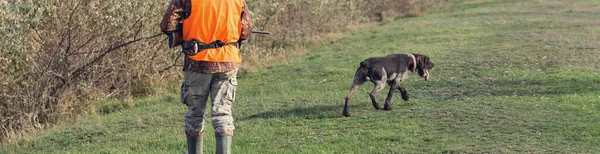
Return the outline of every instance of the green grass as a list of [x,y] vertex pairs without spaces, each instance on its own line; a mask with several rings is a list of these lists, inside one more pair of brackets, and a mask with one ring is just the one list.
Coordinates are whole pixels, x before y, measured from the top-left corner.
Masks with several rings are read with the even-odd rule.
[[[421,17],[400,19],[376,26],[349,32],[334,43],[329,42],[312,46],[310,54],[294,58],[279,65],[250,74],[240,75],[235,108],[236,129],[233,150],[237,153],[472,153],[600,153],[600,62],[600,0],[563,1],[557,0],[458,0],[449,4],[440,11]],[[108,114],[89,118],[70,125],[60,126],[39,137],[29,141],[5,146],[0,149],[0,153],[182,153],[185,147],[182,119],[186,108],[179,102],[177,93],[167,96],[157,96],[135,100],[135,108],[110,102],[102,107]],[[342,116],[343,99],[348,93],[353,74],[360,61],[368,57],[413,52],[428,55],[436,65],[431,82],[426,82],[414,75],[403,84],[411,96],[409,102],[403,102],[397,94],[392,101],[393,111],[375,111],[367,97],[373,86],[365,84],[355,96],[350,109],[353,116],[348,118]],[[214,153],[214,138],[210,135],[205,139],[205,152]],[[384,91],[378,97],[381,104],[386,96]],[[209,128],[207,134],[213,134],[213,130]]]

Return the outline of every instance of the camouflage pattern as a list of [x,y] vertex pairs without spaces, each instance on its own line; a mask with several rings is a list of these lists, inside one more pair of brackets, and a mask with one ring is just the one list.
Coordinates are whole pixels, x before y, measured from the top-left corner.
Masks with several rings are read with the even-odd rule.
[[238,67],[230,71],[221,73],[202,73],[191,71],[184,71],[184,82],[182,85],[180,98],[182,103],[188,105],[188,110],[184,118],[184,125],[185,131],[188,136],[199,136],[204,129],[204,117],[208,98],[211,97],[211,116],[210,118],[216,133],[223,136],[233,136],[233,131],[235,128],[233,124],[232,109],[232,105],[234,101],[237,84],[237,80],[236,78]]
[[192,71],[200,73],[210,73],[227,72],[238,68],[240,64],[241,63],[231,62],[214,62],[200,61],[196,61],[186,56],[184,59],[184,63],[183,68],[184,71]]

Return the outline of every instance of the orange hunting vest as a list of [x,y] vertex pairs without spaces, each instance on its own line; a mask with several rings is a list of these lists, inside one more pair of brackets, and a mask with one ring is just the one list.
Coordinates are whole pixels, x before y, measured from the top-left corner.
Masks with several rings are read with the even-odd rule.
[[[241,34],[242,28],[241,16],[243,3],[242,0],[191,0],[191,13],[189,17],[183,20],[183,37],[184,41],[188,41],[195,40],[207,44],[219,40],[226,43],[238,41]],[[241,55],[239,49],[233,45],[226,45],[220,48],[214,48],[201,51],[195,55],[189,57],[194,60],[198,61],[221,62],[241,62]]]

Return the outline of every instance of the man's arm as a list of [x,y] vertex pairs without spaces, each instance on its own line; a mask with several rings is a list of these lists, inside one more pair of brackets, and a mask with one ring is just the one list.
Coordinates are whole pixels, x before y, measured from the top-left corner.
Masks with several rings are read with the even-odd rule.
[[246,40],[251,35],[252,31],[252,24],[251,19],[249,15],[249,10],[248,8],[245,0],[243,0],[242,12],[241,17],[242,26],[242,30],[240,38],[240,41]]
[[163,16],[163,17],[160,24],[161,30],[162,32],[166,34],[171,33],[177,30],[180,30],[181,27],[179,27],[183,17],[184,13],[184,0],[172,0]]
[[160,24],[161,30],[164,33],[168,36],[168,45],[171,49],[172,48],[179,45],[183,42],[182,37],[183,39],[182,32],[182,26],[181,22],[184,15],[184,0],[172,0],[164,14]]

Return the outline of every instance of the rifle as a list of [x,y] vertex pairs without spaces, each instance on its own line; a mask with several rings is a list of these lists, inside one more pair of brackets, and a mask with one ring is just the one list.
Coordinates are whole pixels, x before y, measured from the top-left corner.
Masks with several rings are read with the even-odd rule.
[[[183,37],[181,31],[177,31],[179,32],[174,32],[167,34],[168,36],[168,40],[169,48],[172,48],[181,44],[182,44],[183,40],[182,39]],[[252,33],[261,34],[270,34],[270,32],[258,30],[252,30]],[[239,47],[241,47],[241,41],[239,41],[238,44]],[[156,37],[160,35],[161,34],[158,34],[153,37]]]
[[258,30],[252,30],[252,33],[261,34],[270,34],[270,32]]
[[[261,34],[266,34],[266,35],[270,34],[270,32],[258,30],[252,30],[252,33]],[[237,45],[241,52],[242,42],[240,39],[237,43]]]

